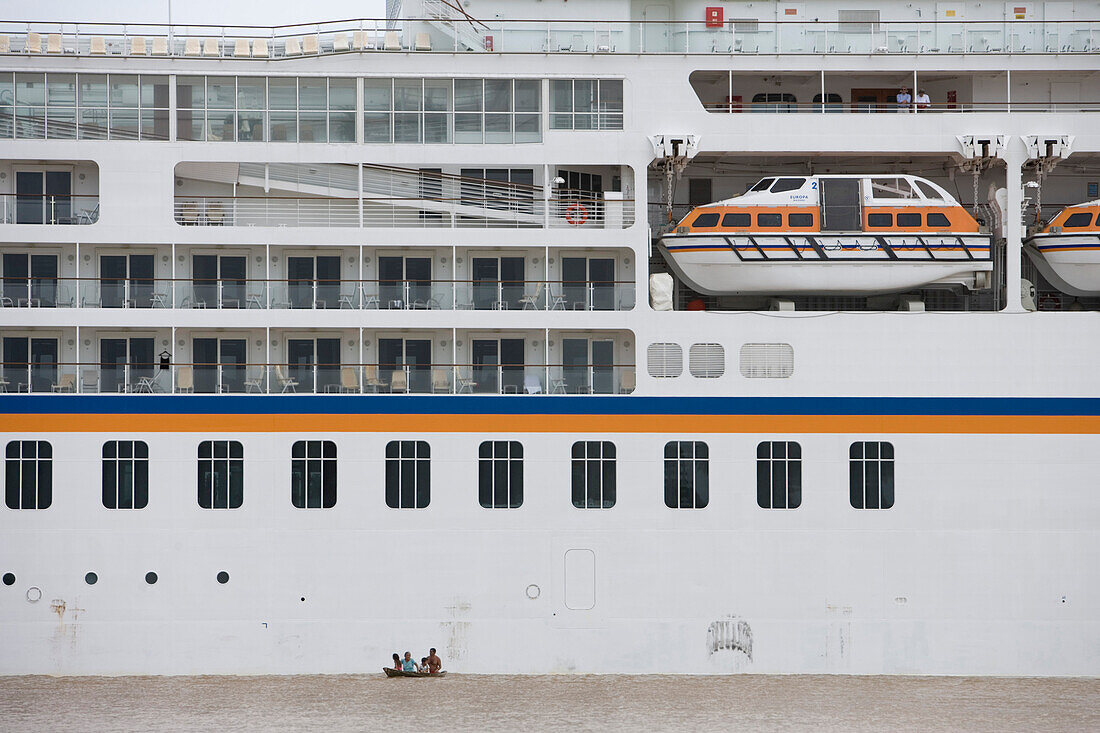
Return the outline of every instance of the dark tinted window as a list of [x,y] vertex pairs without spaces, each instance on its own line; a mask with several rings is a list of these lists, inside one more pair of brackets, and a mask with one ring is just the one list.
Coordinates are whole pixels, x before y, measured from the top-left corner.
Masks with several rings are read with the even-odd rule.
[[391,508],[426,508],[430,501],[430,452],[428,443],[424,441],[390,441],[386,447],[385,486],[386,503]]
[[616,452],[614,443],[603,441],[578,441],[573,444],[571,454],[571,489],[573,505],[578,508],[612,508],[616,500]]
[[805,182],[805,178],[778,178],[770,191],[776,193],[784,192],[801,189]]
[[198,450],[198,502],[200,507],[210,509],[238,509],[243,503],[243,446],[239,441],[201,441]]
[[767,190],[771,186],[775,179],[773,178],[765,178],[760,181],[751,188],[750,187],[749,191],[762,191]]
[[144,509],[148,502],[148,469],[149,465],[147,444],[142,441],[109,441],[103,444],[102,457],[102,502],[104,507],[110,509]]
[[761,228],[777,228],[782,226],[782,214],[776,213],[762,213],[757,215],[757,226]]
[[337,496],[337,455],[336,446],[333,441],[296,441],[292,447],[292,470],[291,481],[292,505],[298,508],[331,508],[335,505]]
[[6,506],[10,509],[46,509],[52,504],[52,445],[47,441],[10,441],[6,447],[6,475],[5,488]]
[[1083,227],[1091,225],[1092,216],[1090,213],[1082,212],[1077,212],[1068,217],[1063,224],[1063,227]]
[[523,449],[521,443],[514,441],[484,441],[479,446],[479,502],[483,508],[519,508],[523,503]]
[[692,509],[700,509],[706,507],[709,502],[709,453],[707,444],[703,442],[683,441],[667,442],[664,451],[664,477],[665,503],[669,508]]
[[760,442],[757,451],[757,499],[759,507],[767,509],[790,509],[799,508],[801,501],[801,453],[800,444],[796,442],[772,441]]
[[890,509],[894,502],[894,449],[890,442],[869,442],[854,442],[850,447],[850,503],[853,508],[862,509]]
[[932,212],[927,214],[927,225],[930,227],[949,227],[950,223],[945,214],[938,212]]
[[691,226],[705,228],[714,227],[718,225],[719,221],[719,214],[715,213],[704,213],[697,216]]
[[897,225],[900,227],[917,227],[921,226],[921,213],[899,213],[897,216]]
[[877,228],[886,227],[891,227],[893,224],[893,214],[885,213],[870,213],[868,216],[868,226]]
[[737,227],[742,228],[751,226],[751,215],[747,213],[726,213],[722,219],[722,227]]
[[809,213],[793,213],[788,215],[788,224],[792,227],[811,227],[813,224],[813,215]]

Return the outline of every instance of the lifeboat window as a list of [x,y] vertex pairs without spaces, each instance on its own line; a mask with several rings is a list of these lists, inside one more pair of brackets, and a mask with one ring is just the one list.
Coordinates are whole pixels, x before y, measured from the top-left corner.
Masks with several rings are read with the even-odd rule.
[[1092,219],[1091,213],[1082,212],[1078,212],[1070,215],[1063,223],[1063,227],[1067,227],[1072,228],[1090,226]]
[[932,212],[927,214],[927,225],[930,227],[950,227],[950,222],[946,215],[940,212]]
[[942,200],[943,196],[931,186],[927,183],[923,181],[917,180],[915,183],[925,198],[935,200]]
[[757,226],[760,228],[777,228],[782,226],[782,214],[778,213],[761,213],[757,215]]
[[722,219],[722,227],[747,227],[751,226],[751,215],[747,213],[726,213]]
[[793,213],[788,215],[788,223],[790,227],[813,227],[813,215],[809,213]]
[[781,178],[776,181],[774,185],[770,190],[773,193],[778,193],[795,190],[802,188],[805,182],[805,178]]
[[692,227],[708,228],[717,226],[719,222],[719,214],[715,213],[704,213],[697,216],[693,222]]
[[917,198],[917,195],[907,179],[901,178],[871,178],[872,197],[878,199],[906,199]]
[[867,219],[868,227],[877,228],[885,228],[893,226],[893,214],[887,213],[869,213]]
[[776,180],[773,178],[765,178],[760,181],[748,190],[751,192],[756,191],[761,191],[768,190],[772,184]]
[[897,213],[897,225],[900,227],[917,227],[921,226],[921,213]]

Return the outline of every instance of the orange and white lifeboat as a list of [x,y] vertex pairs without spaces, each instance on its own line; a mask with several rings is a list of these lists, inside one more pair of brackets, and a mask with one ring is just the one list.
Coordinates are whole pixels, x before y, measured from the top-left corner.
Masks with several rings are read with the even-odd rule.
[[972,289],[988,287],[992,270],[991,237],[979,231],[979,224],[949,193],[931,181],[906,174],[793,176],[764,178],[743,195],[693,209],[659,244],[672,268],[691,288],[704,294],[853,295],[901,292],[926,286],[960,286]]
[[1045,278],[1061,291],[1077,296],[1100,296],[1100,199],[1065,208],[1052,218],[1047,225],[1027,239],[1024,244],[1025,251]]

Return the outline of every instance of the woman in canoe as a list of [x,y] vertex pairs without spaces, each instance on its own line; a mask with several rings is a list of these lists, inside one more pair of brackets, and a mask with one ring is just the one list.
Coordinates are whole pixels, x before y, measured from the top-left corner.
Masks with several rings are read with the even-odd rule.
[[402,663],[402,670],[406,672],[419,672],[420,670],[418,666],[411,656],[411,652],[406,651],[404,655],[404,659]]
[[402,670],[402,665],[400,657],[397,653],[392,654],[394,664],[393,669],[400,671]]

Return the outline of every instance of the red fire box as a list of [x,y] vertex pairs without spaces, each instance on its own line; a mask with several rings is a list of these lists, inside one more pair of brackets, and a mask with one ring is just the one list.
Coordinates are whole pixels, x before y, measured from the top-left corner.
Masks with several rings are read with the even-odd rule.
[[723,7],[706,7],[706,22],[705,24],[707,28],[720,28],[723,24]]

